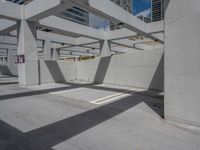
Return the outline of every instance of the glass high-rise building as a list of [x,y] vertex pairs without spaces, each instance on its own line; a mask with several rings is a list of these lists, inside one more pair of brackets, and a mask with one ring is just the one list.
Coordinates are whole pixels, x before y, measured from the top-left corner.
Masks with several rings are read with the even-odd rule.
[[62,16],[69,20],[73,21],[80,24],[87,25],[88,27],[89,23],[89,13],[75,6],[71,8],[66,10],[66,11],[61,12]]
[[152,0],[151,5],[151,20],[152,22],[159,21],[164,19],[164,0]]

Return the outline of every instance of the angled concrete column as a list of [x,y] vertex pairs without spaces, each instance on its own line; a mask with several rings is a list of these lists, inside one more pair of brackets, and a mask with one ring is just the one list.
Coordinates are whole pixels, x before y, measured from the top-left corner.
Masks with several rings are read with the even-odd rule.
[[111,49],[110,42],[107,40],[103,40],[105,41],[100,41],[100,54],[101,52],[100,56],[103,57],[111,56]]
[[54,43],[54,46],[53,53],[52,60],[59,60],[60,58],[60,49],[57,49],[55,45]]
[[24,57],[24,63],[23,61],[18,64],[18,70],[19,78],[18,78],[20,86],[21,85],[36,85],[39,83],[38,70],[38,62],[37,43],[36,38],[37,34],[36,29],[36,23],[32,22],[29,22],[25,20],[22,20],[20,23],[20,27],[18,33],[18,48],[17,52],[18,56]]
[[51,60],[51,43],[49,39],[46,39],[44,42],[44,60]]
[[200,1],[198,0],[170,0],[168,6],[166,10],[165,29],[165,92],[165,116],[166,120],[178,122],[196,126],[200,126],[200,48],[200,13],[199,9]]

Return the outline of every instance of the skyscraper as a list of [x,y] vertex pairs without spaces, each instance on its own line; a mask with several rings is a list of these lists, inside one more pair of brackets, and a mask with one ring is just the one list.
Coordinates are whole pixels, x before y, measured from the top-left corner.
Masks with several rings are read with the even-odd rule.
[[164,0],[152,0],[151,4],[151,8],[152,12],[151,13],[151,18],[152,22],[159,21],[164,19]]
[[61,12],[62,17],[66,18],[67,19],[75,22],[78,23],[85,25],[87,25],[88,27],[89,23],[89,13],[75,6],[71,8],[66,10],[66,11]]
[[[133,13],[132,0],[110,0],[113,2],[123,8],[127,11],[131,13]],[[110,30],[119,29],[117,28],[122,28],[123,26],[123,24],[122,23],[118,24],[113,22],[110,22]]]

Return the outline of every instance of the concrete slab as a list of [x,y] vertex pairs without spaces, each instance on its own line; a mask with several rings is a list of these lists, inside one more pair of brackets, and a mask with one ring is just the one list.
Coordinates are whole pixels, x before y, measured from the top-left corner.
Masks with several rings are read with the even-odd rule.
[[86,88],[80,88],[74,89],[67,91],[69,90],[65,90],[61,93],[55,94],[58,96],[62,96],[66,98],[77,100],[81,100],[89,102],[97,99],[106,97],[112,95],[116,94],[117,92],[102,90],[88,88],[84,87]]
[[143,103],[138,105],[117,116],[94,127],[89,130],[55,146],[54,147],[55,150],[65,150],[67,146],[71,150],[78,150],[76,149],[86,150],[90,149],[95,150],[112,150],[110,149],[117,150],[162,150],[167,150],[171,149],[176,150],[186,150],[190,149],[197,150],[199,145],[197,142],[200,138],[194,134],[193,135],[189,132],[181,129],[175,128],[173,126],[167,125],[161,120],[150,110],[148,106]]
[[[60,85],[49,85],[50,89],[47,89],[47,85],[27,89],[19,87],[16,84],[12,85],[4,85],[0,86],[0,90],[4,88],[5,90],[1,91],[0,100],[0,150],[6,150],[10,149],[15,150],[77,150],[135,150],[166,150],[170,149],[177,150],[198,150],[200,146],[200,131],[181,128],[168,124],[158,115],[162,105],[163,97],[156,97],[147,95],[141,91],[124,98],[101,105],[93,105],[89,103],[89,100],[96,97],[113,93],[118,93],[123,90],[103,85],[98,86],[88,85],[86,87],[79,84],[75,85],[69,83],[67,87],[59,87]],[[83,88],[82,90],[66,94],[65,97],[49,94],[50,91],[61,91],[65,89],[68,90],[72,89]],[[73,97],[79,99],[79,100],[70,99]],[[11,93],[9,97],[8,91]]]

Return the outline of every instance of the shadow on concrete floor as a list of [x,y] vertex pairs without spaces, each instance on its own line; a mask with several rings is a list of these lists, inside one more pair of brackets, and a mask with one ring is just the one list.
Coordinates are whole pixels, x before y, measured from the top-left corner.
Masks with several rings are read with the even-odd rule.
[[[51,92],[56,92],[64,90],[68,90],[77,88],[84,87],[97,90],[102,90],[107,91],[118,92],[123,93],[132,92],[134,91],[130,91],[121,89],[112,88],[108,87],[96,86],[98,84],[86,84],[68,83],[62,83],[68,85],[65,87],[54,88],[41,90],[33,90],[17,93],[8,94],[4,95],[0,95],[0,101],[3,101],[11,99],[25,97],[32,96],[36,95],[47,94]],[[145,101],[144,102],[161,117],[163,118],[164,116],[164,99],[163,95],[159,95],[159,92],[153,92],[152,94],[152,91],[144,91],[140,92],[135,92],[131,95],[140,95],[145,96],[147,100]],[[159,102],[159,104],[157,103],[148,102],[148,97],[151,97],[157,99]]]
[[18,82],[0,82],[0,85],[9,85],[14,84],[18,84]]
[[46,60],[44,61],[46,66],[47,66],[47,68],[51,75],[55,83],[56,82],[65,82],[65,78],[59,66],[57,61],[53,61],[49,60],[51,61]]
[[104,57],[100,58],[100,59],[97,69],[94,79],[94,83],[97,84],[95,83],[99,83],[99,84],[104,82],[105,77],[108,70],[108,69],[111,59],[112,56],[107,56],[109,57]]
[[65,119],[48,125],[42,127],[25,133],[23,133],[15,128],[0,120],[0,140],[2,141],[0,147],[1,150],[53,150],[52,147],[79,134],[92,128],[114,117],[135,106],[144,101],[139,95],[134,95],[134,98],[131,96],[122,99],[96,108],[79,114]]

